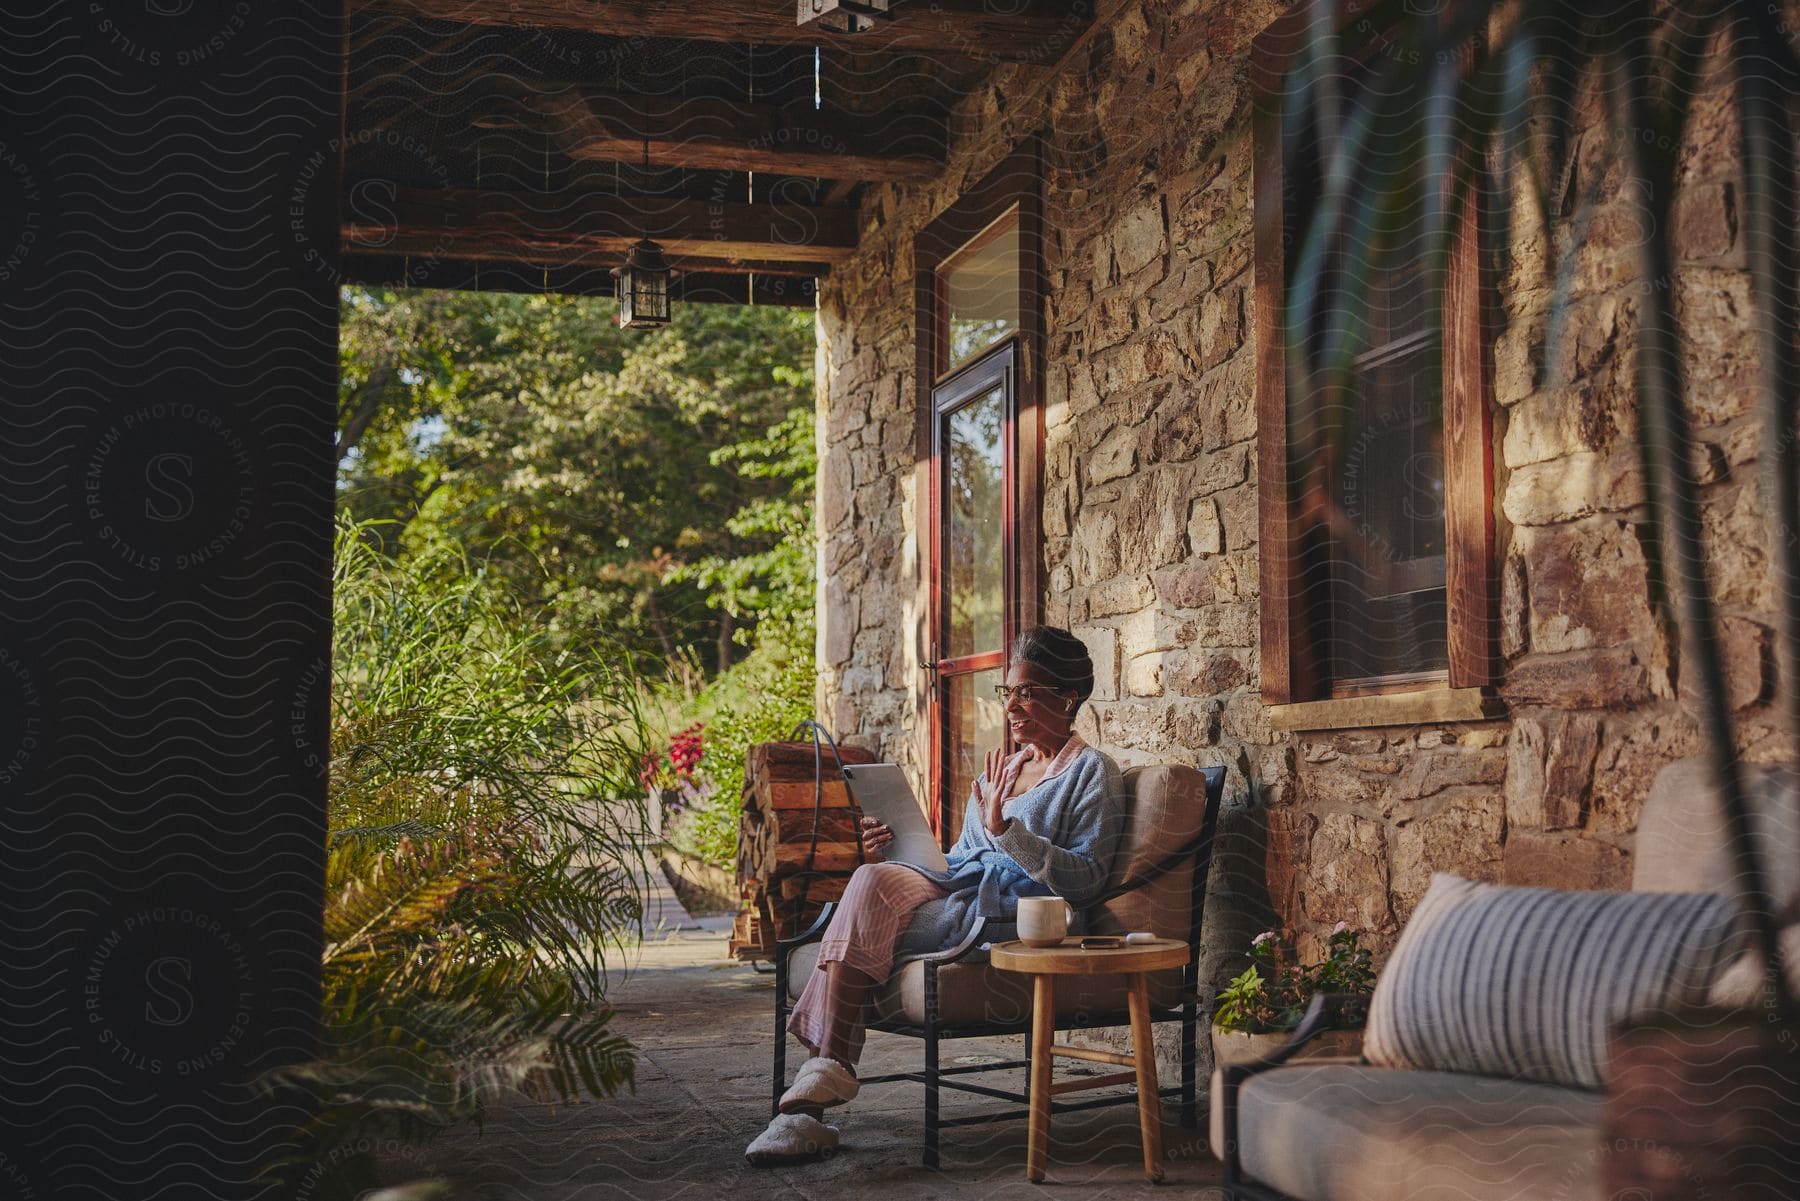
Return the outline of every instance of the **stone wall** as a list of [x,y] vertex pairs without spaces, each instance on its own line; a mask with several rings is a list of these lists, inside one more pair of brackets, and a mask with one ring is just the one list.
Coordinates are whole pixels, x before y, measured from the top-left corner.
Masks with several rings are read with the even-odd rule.
[[[1566,223],[1546,232],[1521,211],[1492,359],[1504,719],[1474,723],[1278,733],[1259,697],[1249,43],[1282,6],[1214,0],[1131,5],[1060,78],[1005,66],[959,111],[950,169],[931,187],[876,187],[863,202],[861,251],[821,286],[821,706],[836,730],[916,768],[923,761],[921,546],[913,525],[915,400],[911,246],[915,234],[1029,133],[1046,130],[1047,334],[1044,556],[1047,619],[1073,628],[1092,648],[1101,680],[1082,732],[1124,762],[1173,761],[1230,766],[1237,848],[1261,861],[1240,880],[1240,913],[1256,913],[1263,882],[1274,913],[1312,938],[1344,918],[1389,945],[1436,870],[1522,883],[1617,889],[1627,884],[1636,815],[1657,768],[1699,748],[1678,647],[1651,611],[1633,411],[1635,224],[1600,122],[1587,121],[1569,197],[1598,204],[1573,268],[1568,325],[1551,353],[1544,348],[1554,285],[1547,249],[1568,244]],[[1705,444],[1700,467],[1738,722],[1753,758],[1769,743],[1771,598],[1755,473],[1754,371],[1726,95],[1712,86],[1697,107],[1675,226],[1686,365]],[[1224,951],[1262,916],[1236,921]]]

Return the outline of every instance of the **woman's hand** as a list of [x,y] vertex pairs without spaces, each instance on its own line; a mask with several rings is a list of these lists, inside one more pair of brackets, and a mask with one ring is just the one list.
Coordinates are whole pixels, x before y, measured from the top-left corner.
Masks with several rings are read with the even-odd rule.
[[860,820],[860,835],[863,847],[871,854],[876,854],[885,846],[893,841],[894,836],[891,828],[871,816],[863,816]]
[[981,815],[984,827],[990,835],[998,836],[1005,829],[1007,821],[1002,812],[1007,798],[1003,795],[1000,779],[1007,757],[1002,749],[994,748],[987,752],[983,774],[977,784],[977,801],[981,808]]

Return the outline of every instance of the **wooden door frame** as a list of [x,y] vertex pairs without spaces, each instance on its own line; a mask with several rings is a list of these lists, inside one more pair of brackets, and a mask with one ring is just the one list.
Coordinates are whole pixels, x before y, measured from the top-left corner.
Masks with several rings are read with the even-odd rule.
[[[1019,630],[1041,620],[1043,600],[1042,520],[1044,328],[1044,223],[1041,137],[1033,134],[918,234],[915,240],[915,515],[921,573],[916,592],[925,621],[918,650],[923,678],[918,709],[927,735],[925,751],[929,814],[941,840],[949,833],[942,824],[943,748],[936,656],[945,616],[938,584],[941,574],[938,497],[941,466],[936,456],[937,389],[987,362],[1000,346],[1011,344],[1015,404],[1007,419],[1007,464],[1013,483],[1006,491],[1008,558],[1004,571],[1009,600],[1003,620],[1003,639],[1009,644]],[[938,274],[948,261],[1016,208],[1020,240],[1020,330],[953,372],[948,372],[947,312]]]

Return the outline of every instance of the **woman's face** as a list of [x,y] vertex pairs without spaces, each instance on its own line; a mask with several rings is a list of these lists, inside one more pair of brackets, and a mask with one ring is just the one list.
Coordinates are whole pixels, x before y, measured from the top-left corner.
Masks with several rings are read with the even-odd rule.
[[1057,690],[1056,682],[1047,671],[1034,664],[1016,661],[1009,666],[1006,678],[1007,685],[1015,690],[1024,685],[1029,695],[1014,690],[1007,698],[1004,709],[1014,745],[1032,745],[1054,752],[1066,742],[1072,727],[1075,698],[1070,692]]

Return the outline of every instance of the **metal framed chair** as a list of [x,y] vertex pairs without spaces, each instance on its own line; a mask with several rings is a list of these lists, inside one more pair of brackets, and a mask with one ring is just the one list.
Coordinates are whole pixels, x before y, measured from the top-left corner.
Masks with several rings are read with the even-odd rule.
[[[1026,1118],[1030,1093],[967,1080],[966,1076],[1029,1068],[1031,992],[1029,979],[996,969],[974,953],[988,938],[982,920],[958,946],[903,964],[876,990],[868,1030],[923,1040],[922,1069],[863,1077],[863,1085],[915,1081],[925,1089],[925,1167],[938,1167],[941,1129]],[[1142,930],[1187,941],[1193,952],[1186,967],[1150,977],[1153,1022],[1181,1022],[1181,1081],[1160,1091],[1179,1098],[1182,1125],[1192,1128],[1197,1120],[1197,1040],[1201,1024],[1198,970],[1205,899],[1226,769],[1152,765],[1126,772],[1127,826],[1113,872],[1115,882],[1084,911],[1088,929],[1099,934]],[[775,959],[776,994],[771,1113],[786,1086],[787,1017],[804,981],[817,964],[817,945],[836,906],[832,902],[805,932],[777,944]],[[1056,1029],[1094,1029],[1128,1025],[1124,985],[1117,977],[1071,978],[1058,997]],[[942,1040],[1024,1033],[1028,1041],[1025,1059],[945,1068],[939,1060]],[[1018,1106],[948,1119],[940,1117],[940,1088],[954,1088]],[[1052,1102],[1053,1114],[1136,1101],[1128,1094],[1074,1102]]]

